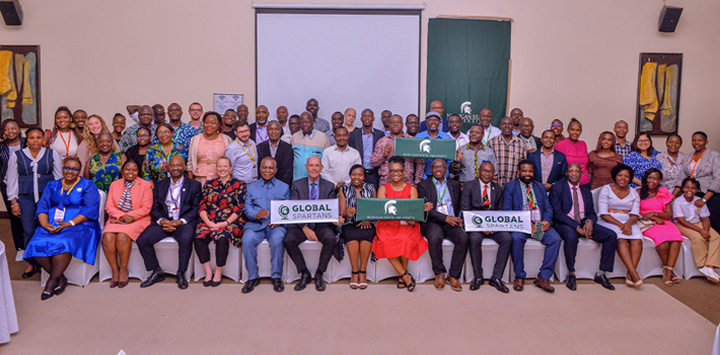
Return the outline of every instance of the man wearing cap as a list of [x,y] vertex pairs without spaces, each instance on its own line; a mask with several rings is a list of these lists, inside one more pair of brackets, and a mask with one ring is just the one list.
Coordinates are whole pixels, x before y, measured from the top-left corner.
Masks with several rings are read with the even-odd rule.
[[[436,112],[432,111],[427,113],[425,121],[427,124],[427,130],[421,132],[417,134],[415,138],[419,138],[440,139],[445,139],[452,140],[451,136],[447,133],[439,130],[440,125],[442,118],[440,114]],[[424,175],[428,178],[432,176],[431,167],[433,159],[425,159],[425,164]],[[447,170],[446,172],[446,178],[447,176]]]

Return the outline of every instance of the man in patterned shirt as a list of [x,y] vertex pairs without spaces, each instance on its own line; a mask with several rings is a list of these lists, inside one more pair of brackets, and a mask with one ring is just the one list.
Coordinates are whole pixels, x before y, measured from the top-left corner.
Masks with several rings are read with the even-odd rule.
[[136,139],[137,130],[142,127],[148,129],[150,132],[152,137],[155,137],[155,131],[156,127],[152,120],[154,119],[152,108],[148,105],[143,105],[137,110],[139,123],[138,123],[130,127],[124,131],[123,136],[118,144],[121,151],[124,153],[131,147],[137,144],[137,137]]
[[[189,147],[191,138],[198,134],[198,130],[189,124],[181,122],[183,112],[181,106],[176,103],[172,103],[168,108],[167,113],[170,119],[170,123],[174,129],[173,142],[181,145],[188,149]],[[156,144],[160,142],[155,135],[152,140],[152,144]]]
[[630,153],[632,149],[626,138],[628,131],[628,124],[625,120],[621,120],[616,122],[614,126],[614,130],[616,137],[615,149],[616,153],[621,155],[624,158]]
[[501,121],[500,125],[501,135],[494,137],[488,142],[488,146],[495,152],[497,163],[497,171],[498,183],[502,188],[508,182],[517,177],[517,164],[527,156],[527,146],[524,141],[512,134],[513,124],[511,119],[506,116]]
[[[370,160],[371,167],[378,168],[379,178],[379,185],[384,185],[390,181],[388,163],[390,158],[394,156],[395,138],[398,137],[413,138],[403,132],[403,121],[401,115],[393,115],[389,120],[389,124],[390,134],[379,139],[376,144]],[[419,159],[406,158],[404,166],[405,173],[403,181],[412,185],[416,185],[424,179],[425,159]]]

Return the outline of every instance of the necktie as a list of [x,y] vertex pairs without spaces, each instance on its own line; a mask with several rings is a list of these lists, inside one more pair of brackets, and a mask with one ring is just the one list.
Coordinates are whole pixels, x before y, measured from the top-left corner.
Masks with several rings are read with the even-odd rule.
[[526,188],[526,192],[525,192],[528,199],[528,204],[531,210],[535,208],[534,200],[533,198],[531,189],[529,185]]
[[310,200],[315,200],[317,195],[317,190],[316,188],[317,184],[318,183],[315,182],[311,183],[310,198]]
[[483,207],[490,207],[490,202],[488,197],[487,188],[488,188],[487,184],[485,184],[483,190],[482,195],[483,203]]
[[573,205],[574,215],[573,217],[576,222],[580,223],[581,221],[579,207],[579,202],[578,197],[577,188],[575,185],[574,187],[572,187],[573,193],[572,191]]

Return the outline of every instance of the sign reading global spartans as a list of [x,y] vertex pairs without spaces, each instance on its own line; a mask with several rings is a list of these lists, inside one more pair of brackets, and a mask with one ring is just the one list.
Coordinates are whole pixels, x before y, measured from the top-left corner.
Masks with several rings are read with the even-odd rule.
[[499,231],[518,232],[531,233],[531,218],[530,211],[463,211],[465,230],[469,232],[476,231]]
[[271,201],[270,224],[289,224],[338,222],[339,210],[339,199],[326,199],[324,200],[275,200]]
[[371,199],[359,198],[357,204],[357,221],[369,220],[373,220],[377,221],[382,220],[417,221],[421,222],[425,221],[424,204],[424,199]]
[[439,158],[447,160],[454,160],[456,156],[455,152],[456,144],[455,140],[442,139],[416,138],[409,138],[397,137],[396,142],[395,155],[407,158],[421,158],[432,159]]

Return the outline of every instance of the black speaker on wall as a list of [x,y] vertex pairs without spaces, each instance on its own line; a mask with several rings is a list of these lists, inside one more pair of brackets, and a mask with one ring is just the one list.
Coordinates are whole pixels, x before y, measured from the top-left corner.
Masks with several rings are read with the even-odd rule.
[[5,23],[8,26],[19,26],[22,24],[23,16],[22,9],[19,3],[19,0],[0,0],[0,14],[1,12]]
[[674,32],[677,26],[678,22],[684,8],[668,6],[664,6],[660,13],[658,30],[661,32]]

